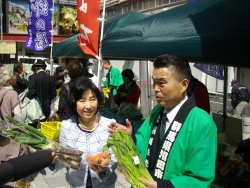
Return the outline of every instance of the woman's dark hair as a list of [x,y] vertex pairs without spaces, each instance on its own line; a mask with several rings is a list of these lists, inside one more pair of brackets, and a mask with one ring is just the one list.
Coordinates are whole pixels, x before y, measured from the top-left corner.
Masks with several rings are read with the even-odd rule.
[[94,93],[96,96],[98,102],[96,114],[99,111],[101,103],[101,93],[100,91],[92,81],[92,80],[86,77],[79,77],[75,82],[75,83],[71,89],[70,88],[70,92],[68,104],[68,111],[70,116],[75,115],[77,115],[76,106],[76,102],[81,98],[83,93],[85,92],[89,89],[94,92]]
[[68,70],[68,74],[71,79],[73,80],[77,78],[82,75],[82,68],[79,62],[75,61],[71,61],[67,66],[66,69]]
[[21,63],[15,63],[13,67],[13,72],[18,72],[19,69],[23,68],[23,64]]
[[124,76],[127,77],[131,82],[134,78],[134,74],[132,70],[130,69],[126,69],[121,73],[123,77]]
[[173,55],[165,54],[167,55],[162,55],[157,57],[154,61],[153,64],[154,68],[163,68],[165,67],[169,69],[176,80],[180,81],[184,79],[188,79],[190,82],[192,75],[191,70],[187,60],[183,57],[179,55]]

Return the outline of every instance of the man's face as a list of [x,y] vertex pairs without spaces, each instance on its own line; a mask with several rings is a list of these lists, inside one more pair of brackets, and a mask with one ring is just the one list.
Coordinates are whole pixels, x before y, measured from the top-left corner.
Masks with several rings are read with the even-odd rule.
[[62,72],[58,72],[57,75],[59,77],[61,77],[63,75],[64,71],[60,71]]
[[187,89],[189,83],[187,79],[184,79],[180,82],[176,80],[171,71],[167,68],[155,68],[153,71],[152,77],[153,81],[153,85],[156,97],[156,102],[157,100],[158,104],[164,107],[169,111],[171,110],[183,100],[185,95],[184,95]]
[[108,63],[104,63],[104,68],[107,70],[109,67]]

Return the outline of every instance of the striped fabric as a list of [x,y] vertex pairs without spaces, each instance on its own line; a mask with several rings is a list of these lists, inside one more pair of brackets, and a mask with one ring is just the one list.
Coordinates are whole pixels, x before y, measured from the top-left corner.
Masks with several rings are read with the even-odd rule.
[[[107,125],[112,121],[116,121],[113,119],[108,119],[104,117],[100,116],[99,124],[97,128],[91,133],[83,131],[79,128],[76,122],[76,118],[74,117],[66,121],[62,121],[60,133],[60,137],[59,141],[62,146],[72,149],[75,149],[83,151],[82,160],[80,168],[76,170],[69,169],[66,175],[66,179],[70,187],[79,188],[85,188],[87,181],[88,164],[86,160],[87,155],[96,154],[94,153],[102,152],[102,148],[106,143],[109,138],[109,134],[107,131]],[[112,155],[111,159],[115,162],[113,164],[109,165],[106,172],[99,173],[93,172],[95,171],[90,170],[92,183],[93,188],[107,188],[114,187],[117,177],[115,173],[115,170],[117,166],[117,160],[114,155],[112,151]],[[57,162],[55,169],[52,173],[60,169],[61,163]]]

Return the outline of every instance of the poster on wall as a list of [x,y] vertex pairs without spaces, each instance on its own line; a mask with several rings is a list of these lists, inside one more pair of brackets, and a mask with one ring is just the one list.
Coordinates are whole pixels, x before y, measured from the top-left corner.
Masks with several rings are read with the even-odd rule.
[[20,34],[28,34],[27,29],[28,21],[30,17],[29,2],[27,1],[13,0],[9,0],[8,3],[8,29],[9,33]]
[[[27,28],[28,26],[28,21],[30,17],[29,1],[27,0],[8,0],[8,33],[19,34],[28,34]],[[55,4],[54,6],[53,31],[53,35],[58,35],[58,5]]]
[[59,34],[62,35],[74,35],[78,33],[79,33],[79,29],[78,25],[77,16],[76,6],[68,6],[62,5],[61,4],[59,12],[60,10],[59,17],[60,15],[59,22]]

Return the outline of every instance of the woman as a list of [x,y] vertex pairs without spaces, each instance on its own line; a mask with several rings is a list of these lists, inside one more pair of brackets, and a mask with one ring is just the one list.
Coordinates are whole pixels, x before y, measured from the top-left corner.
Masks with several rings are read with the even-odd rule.
[[[6,117],[6,116],[10,116],[22,122],[23,122],[23,120],[20,106],[20,102],[19,97],[17,92],[13,90],[13,86],[16,85],[16,78],[9,66],[2,66],[0,69],[0,76],[1,74],[0,84],[1,88],[0,89],[0,114],[1,120],[3,120],[8,123],[9,121]],[[13,140],[9,138],[4,137],[0,135],[0,162],[8,161],[8,160],[24,154],[27,153],[27,147],[21,145]],[[30,183],[24,180],[19,180],[21,181],[16,182],[16,187],[22,186],[26,186],[29,187]]]
[[24,91],[28,86],[28,81],[24,78],[25,74],[24,70],[23,69],[23,64],[21,63],[17,63],[15,64],[14,65],[14,71],[16,78],[16,83],[17,84],[13,85],[14,90],[18,93],[18,95]]
[[140,97],[141,91],[139,87],[133,79],[134,79],[134,74],[132,70],[130,69],[126,69],[121,73],[124,83],[121,85],[120,85],[114,98],[117,105],[120,106],[121,103],[124,102],[130,103],[136,106],[138,105],[138,102]]
[[70,91],[70,87],[72,87],[73,86],[76,79],[82,75],[82,69],[80,63],[76,62],[77,61],[73,61],[69,63],[66,68],[68,72],[69,78],[70,76],[70,81],[67,83],[62,85],[60,94],[58,110],[55,115],[54,113],[55,118],[62,121],[63,120],[65,120],[69,118],[69,113],[66,112],[66,108],[68,100],[68,95]]
[[[106,167],[89,163],[86,161],[86,157],[89,155],[95,154],[102,151],[102,148],[106,143],[109,138],[109,134],[107,131],[107,126],[110,122],[115,120],[108,119],[99,115],[98,112],[100,108],[101,94],[99,90],[91,80],[85,77],[81,77],[75,81],[75,85],[71,88],[69,100],[69,106],[71,118],[65,121],[62,121],[60,133],[60,137],[59,141],[61,145],[71,149],[75,149],[83,151],[82,159],[80,168],[76,170],[69,169],[66,175],[66,179],[70,187],[87,188],[97,187],[104,188],[114,187],[117,177],[115,173],[115,170],[117,166],[117,160],[115,159],[113,153],[111,159],[115,162]],[[61,163],[57,162],[54,169],[51,166],[50,169],[54,172],[59,169]]]

